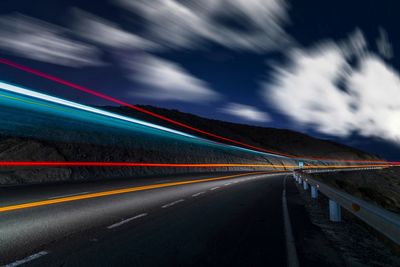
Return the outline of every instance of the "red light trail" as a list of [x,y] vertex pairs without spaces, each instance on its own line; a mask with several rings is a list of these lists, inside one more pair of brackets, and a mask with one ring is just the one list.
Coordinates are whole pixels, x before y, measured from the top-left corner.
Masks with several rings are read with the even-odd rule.
[[[298,168],[298,165],[262,164],[231,163],[175,163],[131,162],[112,162],[90,161],[0,161],[0,167],[52,167],[56,168],[65,167],[138,167],[161,168],[213,168],[236,167],[263,168],[288,169],[294,169]],[[375,164],[353,165],[322,165],[304,166],[304,169],[327,169],[325,168],[338,169],[354,168],[365,167],[394,167],[400,165],[398,162],[387,162],[387,164]]]
[[262,164],[234,164],[214,163],[210,164],[204,163],[154,163],[132,162],[86,162],[82,161],[76,162],[50,161],[0,161],[0,167],[66,167],[157,167],[180,168],[203,168],[226,167],[269,167],[286,168],[290,168],[297,167],[297,165],[284,165]]
[[0,57],[0,63],[35,75],[55,82],[75,89],[98,97],[112,102],[132,109],[170,123],[193,131],[211,137],[254,150],[291,158],[299,159],[322,160],[326,160],[340,162],[383,162],[388,163],[384,160],[343,160],[326,158],[318,157],[308,157],[296,156],[262,148],[238,141],[228,138],[206,131],[202,130],[169,118],[150,111],[115,98],[88,88],[65,80],[28,67]]
[[[113,162],[83,161],[72,161],[68,162],[62,161],[0,161],[0,167],[152,167],[175,168],[207,168],[230,167],[251,167],[255,168],[259,167],[277,168],[283,169],[292,168],[298,168],[298,165],[263,164],[229,163],[160,163],[138,162]],[[304,169],[329,168],[347,168],[370,167],[383,167],[398,166],[400,164],[396,162],[390,163],[386,164],[371,164],[349,165],[342,166],[334,165],[321,165],[305,166]]]

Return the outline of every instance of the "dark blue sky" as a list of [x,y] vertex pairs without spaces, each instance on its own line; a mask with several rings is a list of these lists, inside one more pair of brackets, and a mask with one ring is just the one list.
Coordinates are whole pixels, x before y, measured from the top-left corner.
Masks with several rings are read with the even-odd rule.
[[[400,135],[400,129],[391,130],[389,122],[375,131],[357,126],[343,135],[333,131],[329,134],[311,123],[298,122],[289,114],[282,111],[283,102],[279,108],[269,102],[263,88],[276,82],[276,69],[292,65],[291,50],[296,49],[306,51],[327,40],[339,45],[346,42],[356,29],[361,31],[367,45],[367,51],[377,56],[396,73],[400,70],[399,51],[400,37],[398,33],[400,1],[329,1],[307,0],[285,1],[267,1],[266,10],[272,10],[272,15],[265,12],[266,20],[257,20],[265,15],[257,5],[260,1],[248,1],[249,5],[256,4],[246,12],[242,12],[247,1],[223,1],[222,7],[212,7],[189,1],[175,2],[191,11],[192,15],[181,14],[175,9],[166,12],[162,5],[149,6],[150,1],[119,0],[101,1],[79,0],[2,0],[0,4],[0,37],[2,41],[15,38],[16,44],[0,44],[0,56],[108,94],[134,104],[147,104],[180,110],[211,118],[269,127],[288,128],[355,146],[392,159],[400,159],[400,142],[390,137]],[[110,104],[101,100],[5,66],[0,66],[0,79],[9,82],[88,104]],[[82,64],[75,59],[66,62],[60,61],[59,46],[54,47],[55,54],[38,50],[35,46],[44,40],[33,39],[34,45],[22,49],[32,49],[30,54],[16,48],[19,42],[28,42],[34,37],[25,37],[26,32],[47,38],[49,33],[60,43],[67,41],[72,52],[76,52],[75,43],[81,48],[83,57],[88,57],[89,64]],[[377,41],[382,31],[386,34],[393,55],[384,57],[377,47]],[[165,72],[170,66],[177,75],[175,80],[159,82],[165,73],[156,68],[162,65]],[[185,92],[172,90],[168,85],[172,87],[188,86],[194,91],[192,100],[184,100]],[[87,20],[119,29],[119,33],[99,27],[93,29],[88,27]],[[21,22],[33,23],[37,26],[22,30],[15,25]],[[130,34],[157,45],[158,49],[136,41]],[[161,98],[155,96],[160,90],[170,90],[170,96]],[[348,59],[349,66],[359,67],[363,60]],[[96,59],[81,46],[87,46],[96,51]],[[154,18],[145,12],[151,7],[158,13]],[[231,111],[232,107],[242,108],[240,115]],[[206,17],[206,26],[202,26],[203,21],[197,21],[197,15],[201,18]],[[180,41],[180,34],[191,42]],[[52,44],[45,43],[48,50],[52,50]],[[234,34],[225,36],[226,30]],[[92,63],[98,59],[100,64]],[[176,31],[173,25],[179,25]],[[144,81],[139,76],[147,77]],[[208,29],[204,34],[202,28]]]

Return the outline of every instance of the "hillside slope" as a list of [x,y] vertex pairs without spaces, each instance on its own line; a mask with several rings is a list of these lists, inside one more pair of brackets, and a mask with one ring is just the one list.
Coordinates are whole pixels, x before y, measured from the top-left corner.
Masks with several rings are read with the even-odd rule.
[[[26,120],[26,113],[22,113],[19,117],[14,111],[12,124],[19,125],[12,130],[1,130],[0,135],[0,161],[103,161],[181,163],[237,163],[256,164],[293,165],[297,164],[295,160],[273,157],[256,153],[251,153],[241,150],[234,150],[216,146],[178,140],[171,137],[135,131],[123,131],[116,128],[70,120],[61,117],[30,114],[30,119]],[[198,128],[257,146],[289,154],[298,155],[347,159],[372,159],[374,156],[350,147],[327,141],[318,139],[292,131],[251,126],[207,119],[174,110],[161,109],[147,106],[146,108],[173,119],[178,120]],[[106,179],[152,175],[209,171],[215,172],[269,170],[274,168],[216,168],[212,169],[186,168],[174,169],[156,168],[16,168],[0,168],[0,185],[15,185],[19,184]],[[122,107],[101,107],[111,111],[171,127],[163,122]]]
[[[305,134],[289,130],[254,126],[234,123],[205,118],[175,110],[161,108],[150,106],[139,106],[153,112],[203,130],[219,134],[219,135],[257,146],[283,153],[291,154],[297,156],[338,158],[343,159],[377,159],[378,157],[352,147],[326,140],[315,138]],[[175,129],[182,130],[182,129],[171,124],[136,111],[125,107],[102,107],[111,111],[122,114],[149,121]],[[193,131],[191,133],[195,135],[200,135]],[[185,132],[190,132],[190,130],[185,130]]]

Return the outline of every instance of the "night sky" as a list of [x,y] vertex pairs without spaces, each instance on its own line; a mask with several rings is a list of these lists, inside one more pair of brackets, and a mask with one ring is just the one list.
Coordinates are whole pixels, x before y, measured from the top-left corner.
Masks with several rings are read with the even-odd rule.
[[[79,0],[1,0],[0,5],[0,53],[2,57],[110,95],[133,104],[146,104],[175,109],[210,118],[261,126],[294,129],[318,137],[345,143],[391,159],[400,159],[400,72],[399,51],[400,37],[398,33],[400,1],[330,1],[310,0],[282,1],[278,0],[164,1],[117,0],[101,1]],[[0,64],[0,80],[86,104],[111,104],[105,101]]]

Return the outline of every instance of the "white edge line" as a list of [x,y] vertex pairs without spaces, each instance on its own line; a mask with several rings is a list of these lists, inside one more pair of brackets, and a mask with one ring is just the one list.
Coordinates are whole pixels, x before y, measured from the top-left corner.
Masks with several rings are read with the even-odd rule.
[[51,197],[47,198],[49,199],[53,199],[67,197],[80,195],[89,193],[91,192],[88,191],[84,192],[76,193],[72,194],[62,195]]
[[295,242],[293,235],[288,208],[287,204],[286,193],[286,175],[283,181],[282,203],[283,210],[284,228],[286,244],[287,264],[288,267],[298,267],[299,265]]
[[23,264],[34,260],[38,258],[46,255],[50,253],[46,251],[42,251],[35,254],[29,256],[23,259],[15,261],[15,262],[6,265],[3,267],[13,267],[18,266]]
[[146,216],[147,216],[147,213],[143,213],[138,215],[137,215],[133,217],[126,219],[117,223],[111,225],[106,228],[108,229],[112,229],[116,227],[118,227],[133,220]]

